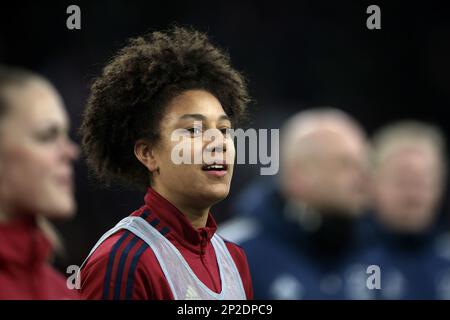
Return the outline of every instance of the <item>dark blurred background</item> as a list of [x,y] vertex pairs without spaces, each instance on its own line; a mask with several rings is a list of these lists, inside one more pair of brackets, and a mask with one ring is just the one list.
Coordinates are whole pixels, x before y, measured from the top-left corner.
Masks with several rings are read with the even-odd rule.
[[[126,43],[127,38],[137,36],[147,31],[164,29],[174,24],[189,25],[208,33],[213,42],[226,49],[230,54],[234,66],[248,77],[250,93],[255,100],[252,106],[252,128],[278,128],[286,117],[307,107],[322,106],[334,106],[349,112],[365,127],[369,134],[382,125],[397,119],[414,118],[435,123],[449,136],[448,109],[450,102],[450,13],[444,1],[422,2],[416,5],[406,1],[376,2],[320,1],[274,1],[249,3],[229,1],[179,1],[62,1],[45,3],[41,1],[10,1],[0,4],[0,63],[18,65],[41,73],[50,79],[62,94],[72,120],[73,138],[79,142],[76,132],[88,93],[89,83],[115,51]],[[57,223],[65,239],[66,256],[60,267],[70,264],[80,264],[100,235],[122,218],[141,205],[143,194],[117,187],[103,188],[90,176],[82,158],[76,165],[78,215],[70,221]],[[230,197],[213,210],[219,223],[234,215],[230,208],[234,196],[259,173],[258,165],[242,166],[236,168]],[[81,9],[81,30],[67,30],[66,25],[66,7],[76,3]],[[366,29],[367,8],[372,3],[381,7],[381,30]]]

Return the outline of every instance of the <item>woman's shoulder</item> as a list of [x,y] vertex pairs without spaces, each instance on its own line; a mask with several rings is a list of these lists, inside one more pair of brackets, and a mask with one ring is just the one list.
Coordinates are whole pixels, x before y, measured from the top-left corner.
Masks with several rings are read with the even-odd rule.
[[88,299],[126,299],[131,297],[134,299],[147,299],[156,293],[155,284],[160,283],[164,276],[156,256],[147,243],[128,230],[120,230],[102,242],[86,262],[81,271],[81,293],[83,298]]
[[116,269],[121,265],[126,264],[128,265],[132,263],[136,264],[143,260],[147,263],[150,261],[157,259],[151,248],[140,238],[128,230],[122,229],[113,234],[101,243],[87,260],[83,268],[87,270],[94,269]]
[[252,284],[250,271],[246,255],[244,250],[242,247],[235,243],[222,238],[225,243],[230,254],[231,255],[241,277],[242,283],[243,283],[247,298],[249,300],[253,299],[253,288]]

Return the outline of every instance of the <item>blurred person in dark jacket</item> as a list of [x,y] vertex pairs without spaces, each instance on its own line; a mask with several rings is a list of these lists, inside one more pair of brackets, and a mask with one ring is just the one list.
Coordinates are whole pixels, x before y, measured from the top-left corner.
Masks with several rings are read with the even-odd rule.
[[280,174],[274,183],[256,182],[244,191],[235,208],[240,217],[225,224],[221,230],[223,236],[239,243],[247,252],[254,286],[255,298],[266,299],[343,299],[366,298],[366,275],[354,258],[359,249],[357,230],[354,225],[364,210],[367,198],[368,146],[365,134],[360,126],[347,114],[335,108],[321,108],[301,112],[291,117],[281,130]]
[[76,297],[73,292],[68,290],[65,278],[48,264],[53,251],[58,244],[57,236],[46,218],[66,218],[72,216],[77,208],[74,198],[72,162],[78,157],[78,147],[68,138],[69,120],[60,96],[52,85],[42,77],[28,71],[12,67],[0,66],[0,299],[68,299]]
[[375,245],[368,254],[371,263],[380,266],[383,285],[377,296],[382,299],[450,299],[450,237],[447,231],[448,225],[446,216],[442,212],[441,204],[447,172],[447,162],[445,154],[445,139],[438,128],[425,123],[414,121],[402,121],[382,128],[374,135],[373,176],[374,214],[369,216],[365,234],[371,236]]

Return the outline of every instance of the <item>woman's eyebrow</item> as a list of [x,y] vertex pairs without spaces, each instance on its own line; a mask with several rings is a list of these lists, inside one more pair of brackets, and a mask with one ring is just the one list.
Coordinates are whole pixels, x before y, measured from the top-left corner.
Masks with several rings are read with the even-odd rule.
[[206,121],[206,117],[200,114],[185,114],[181,116],[180,115],[179,120],[182,120],[191,119],[202,121]]
[[[207,119],[204,115],[200,114],[185,114],[181,116],[180,115],[179,120],[191,119],[202,121],[207,121]],[[219,116],[218,121],[222,121],[225,120],[230,121],[229,117],[225,114],[223,114]]]
[[70,131],[70,124],[65,122],[61,123],[57,121],[53,120],[47,120],[42,127],[43,128],[56,130],[64,132],[66,132]]
[[220,116],[218,120],[219,121],[229,121],[231,122],[230,118],[225,114],[224,114]]

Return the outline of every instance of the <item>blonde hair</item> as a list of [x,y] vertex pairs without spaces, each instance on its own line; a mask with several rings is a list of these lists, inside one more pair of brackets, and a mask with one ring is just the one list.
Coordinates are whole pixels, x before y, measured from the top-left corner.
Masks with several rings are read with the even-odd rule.
[[65,251],[63,243],[61,234],[59,232],[50,221],[46,218],[42,216],[37,216],[36,218],[38,227],[47,238],[51,244],[53,249],[53,254],[55,254],[60,255],[58,256],[64,255]]
[[442,176],[445,177],[447,173],[446,145],[444,135],[438,127],[430,124],[414,120],[405,120],[385,126],[373,135],[373,146],[372,161],[375,169],[378,169],[381,164],[394,152],[400,149],[411,147],[417,148],[418,147],[427,148],[436,155],[439,162],[439,168],[442,172]]

